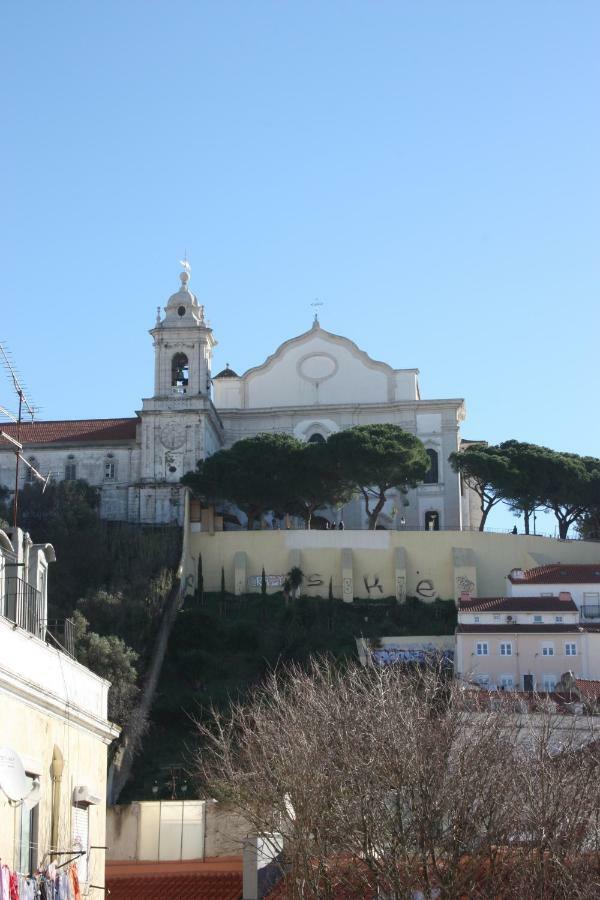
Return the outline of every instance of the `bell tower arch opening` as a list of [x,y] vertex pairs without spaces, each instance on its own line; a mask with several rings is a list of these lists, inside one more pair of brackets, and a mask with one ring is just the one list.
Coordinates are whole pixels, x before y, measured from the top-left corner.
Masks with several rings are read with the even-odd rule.
[[189,385],[189,363],[187,355],[181,352],[177,352],[172,358],[171,365],[171,385],[175,393],[186,393]]

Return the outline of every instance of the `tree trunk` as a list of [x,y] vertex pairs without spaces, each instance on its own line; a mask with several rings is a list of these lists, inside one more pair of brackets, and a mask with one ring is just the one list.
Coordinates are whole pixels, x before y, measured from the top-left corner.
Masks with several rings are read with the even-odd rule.
[[381,493],[379,497],[375,506],[371,512],[367,510],[369,517],[369,530],[376,530],[378,519],[387,499],[385,493]]
[[488,506],[486,509],[481,505],[482,514],[482,518],[478,530],[482,533],[484,530],[486,521],[489,513],[492,507]]
[[562,540],[566,540],[570,524],[569,520],[561,518],[557,516],[559,531],[559,538]]
[[139,705],[129,718],[122,731],[121,742],[109,771],[107,790],[107,802],[112,805],[116,803],[131,774],[134,759],[140,748],[142,738],[151,709],[162,667],[171,631],[182,601],[180,578],[176,578],[171,589],[156,637],[152,655],[144,680],[144,684]]
[[527,509],[523,509],[524,521],[524,533],[529,536],[530,533],[530,520],[531,512]]

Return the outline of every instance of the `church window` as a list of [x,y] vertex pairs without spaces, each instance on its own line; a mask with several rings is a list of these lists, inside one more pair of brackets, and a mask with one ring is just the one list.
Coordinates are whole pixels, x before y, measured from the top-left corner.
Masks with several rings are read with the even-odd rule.
[[438,453],[432,449],[428,449],[426,451],[430,461],[430,467],[425,475],[424,480],[425,484],[438,484]]
[[179,393],[186,393],[189,380],[189,365],[187,356],[182,353],[176,353],[172,360],[172,386]]
[[183,306],[179,306],[177,311],[179,316],[182,317],[185,315],[186,311],[186,310],[185,306],[181,305]]
[[75,461],[71,460],[66,463],[65,468],[65,480],[72,481],[77,479],[77,466]]
[[106,460],[104,468],[104,480],[114,480],[115,476],[115,463],[110,460]]
[[308,438],[308,442],[313,443],[325,443],[325,439],[323,435],[317,432],[315,432]]

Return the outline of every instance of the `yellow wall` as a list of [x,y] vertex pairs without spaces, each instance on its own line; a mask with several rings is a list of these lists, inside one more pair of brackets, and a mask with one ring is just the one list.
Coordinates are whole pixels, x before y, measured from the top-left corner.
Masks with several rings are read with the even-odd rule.
[[[27,771],[40,776],[41,788],[38,830],[38,864],[50,848],[51,838],[51,808],[52,788],[50,772],[54,745],[58,746],[64,756],[64,765],[61,788],[61,804],[59,826],[59,850],[71,849],[71,822],[73,790],[76,785],[86,784],[102,799],[100,804],[90,806],[89,821],[89,844],[101,846],[105,845],[105,811],[107,747],[101,740],[62,719],[38,710],[17,698],[0,692],[1,745],[12,748],[18,753]],[[16,865],[16,837],[20,819],[20,808],[11,806],[4,793],[0,790],[0,858],[12,868]],[[89,859],[89,881],[95,885],[104,885],[104,850],[92,850]],[[91,889],[89,897],[102,897],[104,892]],[[66,861],[69,857],[64,855],[58,862]]]
[[[353,593],[357,598],[395,596],[398,567],[396,549],[403,549],[406,563],[406,594],[424,599],[449,599],[461,592],[457,577],[469,572],[474,585],[472,592],[479,596],[496,596],[505,594],[505,578],[512,568],[528,568],[548,562],[583,563],[600,562],[600,544],[581,541],[560,541],[550,538],[520,535],[446,531],[433,532],[268,530],[249,532],[238,531],[209,533],[194,531],[190,534],[184,568],[188,592],[195,588],[198,554],[202,554],[204,589],[218,592],[223,565],[227,591],[236,592],[235,557],[240,553],[246,555],[246,591],[260,591],[260,576],[263,565],[267,576],[284,576],[293,564],[299,564],[305,576],[318,575],[323,585],[310,587],[305,579],[303,594],[326,596],[331,576],[335,597],[342,597],[342,550],[352,550]],[[248,588],[247,577],[258,577],[259,585]],[[471,559],[474,568],[464,567],[464,550]],[[364,582],[365,576],[372,587],[369,595]],[[455,564],[462,556],[463,568]],[[242,584],[238,576],[238,594]],[[376,577],[382,589],[375,585]],[[281,589],[275,586],[270,591]]]

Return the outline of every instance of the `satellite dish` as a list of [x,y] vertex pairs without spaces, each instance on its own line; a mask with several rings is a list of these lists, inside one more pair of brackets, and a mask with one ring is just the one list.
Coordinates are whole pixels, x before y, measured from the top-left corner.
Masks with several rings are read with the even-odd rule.
[[3,746],[0,750],[0,787],[9,799],[15,801],[21,801],[30,794],[32,788],[31,781],[27,776],[21,760],[18,754],[10,748]]

